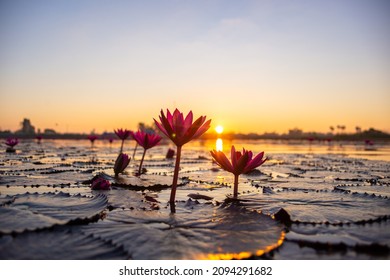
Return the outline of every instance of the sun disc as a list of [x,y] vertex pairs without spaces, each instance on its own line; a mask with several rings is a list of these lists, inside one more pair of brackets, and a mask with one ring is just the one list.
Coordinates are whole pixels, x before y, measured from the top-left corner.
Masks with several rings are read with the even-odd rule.
[[217,125],[215,129],[218,134],[221,134],[223,131],[224,130],[222,126],[220,125],[218,125],[218,127]]

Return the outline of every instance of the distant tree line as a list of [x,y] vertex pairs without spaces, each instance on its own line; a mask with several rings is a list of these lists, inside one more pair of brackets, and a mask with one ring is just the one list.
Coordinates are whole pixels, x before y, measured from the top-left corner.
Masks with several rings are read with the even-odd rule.
[[[342,125],[337,125],[336,127],[332,126],[329,127],[330,131],[328,133],[310,132],[305,132],[298,128],[289,129],[288,133],[280,134],[274,132],[261,134],[255,133],[250,133],[246,134],[240,133],[225,133],[221,136],[225,139],[246,139],[250,140],[261,139],[289,139],[304,140],[302,139],[315,140],[335,141],[342,140],[352,141],[369,140],[390,140],[390,134],[370,127],[368,130],[363,130],[358,126],[355,127],[355,133],[345,133],[346,126]],[[36,130],[29,119],[25,118],[20,124],[21,128],[13,133],[10,130],[0,131],[0,138],[15,137],[22,138],[34,138],[38,136],[48,139],[85,139],[90,134],[84,133],[58,133],[52,129]],[[154,123],[150,125],[140,122],[138,125],[138,129],[145,131],[157,131]],[[220,137],[217,133],[210,130],[210,131],[202,136],[202,139],[214,139]],[[114,131],[110,132],[105,132],[99,135],[101,139],[108,139],[115,136]]]

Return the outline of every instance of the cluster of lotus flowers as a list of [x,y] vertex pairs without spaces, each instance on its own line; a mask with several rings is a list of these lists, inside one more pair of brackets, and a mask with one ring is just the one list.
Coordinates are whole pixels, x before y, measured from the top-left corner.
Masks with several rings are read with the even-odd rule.
[[[14,137],[8,137],[4,143],[7,146],[6,151],[7,152],[12,153],[16,152],[15,147],[15,146],[19,144],[19,139]],[[43,137],[41,135],[37,135],[39,136],[36,136],[37,142],[39,144],[41,144],[41,141]]]
[[[176,159],[173,179],[169,203],[171,207],[171,212],[175,212],[175,198],[181,158],[182,146],[204,134],[210,127],[211,120],[206,120],[206,116],[201,116],[194,121],[192,110],[184,117],[183,113],[176,109],[172,114],[168,109],[165,115],[162,109],[158,120],[154,119],[154,121],[159,130],[173,142],[176,146]],[[239,175],[250,172],[265,162],[268,158],[264,158],[264,151],[255,156],[252,152],[247,150],[237,151],[232,145],[230,161],[222,151],[211,150],[211,155],[216,163],[223,169],[235,175],[233,198],[237,200],[238,192],[238,179]],[[135,133],[125,129],[119,129],[114,131],[117,136],[122,140],[120,151],[114,165],[114,172],[116,177],[125,170],[130,161],[130,157],[123,153],[123,144],[126,139],[131,136],[144,150],[137,175],[142,175],[142,165],[147,150],[157,145],[163,139],[157,133],[148,133],[140,130]],[[109,189],[110,185],[109,181],[99,178],[92,182],[92,189]],[[173,157],[174,151],[170,149],[166,156]]]
[[[183,145],[203,135],[210,127],[211,120],[206,120],[206,116],[201,116],[194,121],[192,110],[184,117],[183,113],[177,109],[172,113],[167,109],[166,116],[162,110],[158,120],[154,119],[154,121],[159,130],[173,142],[176,146],[176,157],[174,173],[169,202],[171,206],[171,211],[175,213],[175,205],[174,207],[180,164],[181,154]],[[233,198],[237,200],[238,194],[238,177],[242,174],[248,173],[264,163],[267,159],[262,152],[255,156],[252,152],[244,149],[237,151],[233,145],[231,149],[230,161],[222,151],[211,150],[211,155],[216,163],[223,169],[234,174],[234,183]],[[162,137],[156,133],[139,130],[136,133],[126,129],[118,129],[113,131],[122,141],[120,150],[114,164],[114,173],[116,177],[125,170],[130,163],[131,157],[123,152],[124,141],[131,136],[138,143],[134,150],[133,159],[138,145],[144,148],[142,157],[137,175],[141,175],[143,170],[142,167],[146,152],[148,150],[159,144]],[[91,188],[95,190],[109,190],[111,186],[109,181],[99,177],[91,183]],[[15,152],[14,148],[19,142],[17,138],[8,138],[5,143],[8,147],[6,152]],[[175,151],[169,148],[166,158],[173,158]],[[98,138],[94,134],[87,137],[93,143]],[[37,136],[38,144],[43,137]]]

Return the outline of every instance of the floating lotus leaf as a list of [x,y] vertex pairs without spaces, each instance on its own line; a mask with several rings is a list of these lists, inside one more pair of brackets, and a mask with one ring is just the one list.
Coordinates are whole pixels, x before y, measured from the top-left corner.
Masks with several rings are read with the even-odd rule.
[[375,219],[383,216],[390,215],[390,200],[380,197],[369,195],[350,194],[336,191],[323,191],[286,190],[268,194],[259,195],[253,194],[245,196],[241,196],[243,206],[253,209],[261,210],[270,213],[275,213],[278,209],[283,208],[290,214],[293,221],[308,223],[341,223],[356,222],[364,220]]
[[[215,167],[215,169],[209,170],[201,170],[185,173],[181,173],[181,177],[184,177],[193,182],[200,183],[206,183],[218,185],[233,185],[234,181],[234,176],[230,173],[223,170],[218,167]],[[240,182],[245,182],[249,180],[243,176],[242,175],[239,179]]]
[[389,236],[390,226],[389,219],[385,221],[361,224],[353,224],[341,226],[301,224],[292,226],[291,230],[286,235],[286,239],[281,248],[273,252],[272,259],[285,259],[289,260],[294,259],[353,259],[388,259],[390,248]]
[[43,260],[51,260],[55,259],[59,260],[100,259],[104,260],[111,259],[127,259],[128,257],[125,252],[101,240],[82,234],[79,229],[72,226],[65,226],[49,230],[33,232],[27,232],[13,236],[14,235],[4,235],[0,237],[0,259],[11,259],[24,260],[28,259]]
[[50,172],[46,170],[44,173],[43,171],[33,172],[33,171],[22,173],[18,175],[9,175],[0,179],[0,185],[28,186],[35,185],[49,185],[72,184],[89,179],[91,174],[72,171],[55,171]]
[[[274,187],[276,189],[282,190],[283,189],[289,189],[293,190],[293,189],[305,191],[306,190],[326,190],[330,191],[334,189],[334,182],[332,181],[325,181],[322,179],[312,179],[308,180],[307,178],[299,179],[295,178],[291,178],[288,182],[279,183],[275,184],[269,184],[265,183],[262,185],[270,185]],[[318,187],[321,186],[321,188]]]
[[182,209],[185,205],[179,205],[178,213],[172,215],[167,212],[163,213],[154,211],[133,211],[129,210],[109,212],[105,220],[88,226],[83,229],[84,233],[92,235],[123,249],[134,259],[238,259],[261,255],[276,248],[282,244],[284,234],[282,225],[268,216],[254,211],[250,211],[231,205],[230,207],[220,208],[209,205],[198,204],[191,211]]
[[[159,175],[149,174],[143,174],[140,176],[134,176],[122,174],[117,177],[111,176],[105,173],[98,174],[98,176],[110,181],[113,186],[115,186],[135,190],[154,190],[152,189],[158,190],[163,189],[170,188],[172,184],[172,177],[170,176]],[[179,180],[177,184],[183,184],[183,180]]]
[[[210,185],[206,183],[197,183],[191,182],[177,188],[176,200],[181,201],[186,201],[188,198],[188,194],[195,193],[199,193],[203,195],[210,196],[212,197],[214,201],[222,203],[228,195],[232,195],[233,191],[232,187],[228,186],[214,185]],[[243,183],[240,185],[239,194],[254,193],[258,193],[262,190],[252,186],[250,183]],[[170,193],[170,189],[165,189],[158,192],[158,196],[160,197],[160,201],[165,202],[169,202]],[[199,199],[195,197],[194,199]]]
[[0,197],[0,206],[4,206],[13,202],[14,198],[12,197],[7,196],[5,197]]
[[16,196],[13,202],[7,205],[0,207],[0,233],[7,234],[14,232],[22,232],[26,230],[33,230],[45,228],[55,225],[62,225],[71,222],[96,219],[99,215],[107,206],[107,198],[104,194],[99,194],[93,197],[89,197],[80,195],[71,195],[63,193],[53,194],[41,194],[35,193],[33,194],[25,194]]
[[107,192],[108,204],[110,207],[115,208],[139,209],[150,208],[150,204],[146,203],[145,202],[145,196],[143,195],[139,192],[132,191],[127,189],[118,189],[116,190]]
[[[276,260],[328,260],[366,260],[372,258],[372,254],[365,252],[360,252],[342,245],[336,246],[327,246],[327,244],[322,244],[288,241],[290,240],[285,240],[282,247],[278,250],[275,250],[271,255],[266,257]],[[378,259],[378,256],[375,256],[375,259]],[[385,256],[380,258],[386,258]]]
[[[90,187],[82,185],[75,185],[77,186],[60,184],[59,185],[47,186],[41,185],[43,186],[24,186],[26,187],[18,186],[13,186],[2,188],[2,195],[12,196],[29,193],[37,193],[41,194],[50,193],[57,193],[61,192],[66,193],[73,195],[79,194],[86,195],[90,195],[91,191]],[[0,200],[1,202],[1,197]]]
[[372,194],[377,195],[386,196],[390,199],[390,187],[385,185],[378,185],[374,183],[375,184],[358,184],[350,185],[352,184],[342,185],[338,185],[335,189],[346,191],[353,193],[357,192],[358,193],[363,194],[367,193],[368,194]]
[[381,221],[373,222],[363,222],[356,224],[342,225],[344,226],[336,225],[318,225],[314,226],[310,224],[293,224],[289,232],[286,236],[287,240],[298,242],[303,241],[316,242],[324,244],[332,244],[334,245],[342,243],[350,247],[361,245],[368,246],[372,244],[376,244],[390,249],[390,241],[389,237],[390,229],[390,217]]
[[172,177],[170,176],[154,175],[144,174],[140,176],[121,176],[116,179],[115,182],[119,185],[139,186],[141,187],[150,188],[156,186],[160,186],[171,187],[172,183]]

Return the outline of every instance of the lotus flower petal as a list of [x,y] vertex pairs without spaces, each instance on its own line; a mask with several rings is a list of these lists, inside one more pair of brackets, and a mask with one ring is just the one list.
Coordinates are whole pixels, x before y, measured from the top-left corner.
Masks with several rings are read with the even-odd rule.
[[7,138],[5,144],[10,147],[12,147],[16,146],[19,142],[20,141],[16,138]]
[[232,164],[229,161],[224,153],[220,151],[216,151],[214,150],[210,152],[212,156],[215,160],[218,165],[225,170],[229,172],[233,173],[234,171]]
[[254,152],[243,149],[242,152],[237,152],[233,145],[231,148],[231,162],[227,159],[226,155],[222,152],[211,151],[211,155],[220,166],[227,171],[237,175],[250,172],[257,167],[263,164],[267,159],[263,159],[264,155],[264,152],[259,153],[256,157],[252,159]]
[[114,165],[114,171],[115,175],[119,175],[118,174],[123,172],[128,165],[130,161],[130,157],[126,154],[120,153],[117,158]]
[[143,131],[140,131],[140,130],[132,134],[135,141],[141,146],[145,149],[149,149],[155,146],[160,142],[162,138],[159,135],[155,134],[149,134]]
[[185,118],[182,112],[177,109],[176,108],[172,115],[167,108],[167,117],[165,117],[164,113],[161,109],[161,114],[159,118],[161,122],[154,120],[158,128],[169,138],[178,146],[182,146],[193,139],[199,137],[209,129],[211,120],[206,121],[206,117],[202,116],[193,122],[193,114],[191,110]]
[[131,134],[131,131],[126,129],[116,129],[118,130],[114,130],[115,134],[122,140],[124,140],[128,138]]

